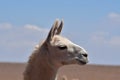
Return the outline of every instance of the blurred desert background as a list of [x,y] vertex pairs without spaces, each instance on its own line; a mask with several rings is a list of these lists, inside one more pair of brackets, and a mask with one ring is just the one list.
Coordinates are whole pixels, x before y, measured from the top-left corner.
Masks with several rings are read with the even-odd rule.
[[[82,66],[76,65],[68,65],[70,66],[65,66],[59,69],[58,74],[58,80],[120,80],[120,66],[116,66],[100,65],[86,65]],[[24,63],[0,63],[0,80],[23,80],[23,74],[26,64]]]

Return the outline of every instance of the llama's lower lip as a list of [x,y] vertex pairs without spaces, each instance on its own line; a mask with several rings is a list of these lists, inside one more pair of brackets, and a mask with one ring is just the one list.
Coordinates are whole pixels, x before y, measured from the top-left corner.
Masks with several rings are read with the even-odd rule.
[[86,60],[75,59],[81,64],[83,64],[83,65],[88,63],[88,61]]

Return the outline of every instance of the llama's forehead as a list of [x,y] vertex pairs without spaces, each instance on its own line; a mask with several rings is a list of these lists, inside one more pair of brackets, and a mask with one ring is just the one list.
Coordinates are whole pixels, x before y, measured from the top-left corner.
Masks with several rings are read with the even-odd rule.
[[52,40],[52,43],[57,45],[58,44],[67,44],[65,45],[69,44],[72,44],[72,42],[68,39],[64,37],[59,35],[55,35]]

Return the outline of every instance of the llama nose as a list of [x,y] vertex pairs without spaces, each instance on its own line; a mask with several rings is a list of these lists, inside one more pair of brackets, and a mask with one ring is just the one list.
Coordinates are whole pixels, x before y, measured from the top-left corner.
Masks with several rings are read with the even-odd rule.
[[84,57],[88,57],[88,55],[89,54],[86,53],[82,54]]
[[79,58],[87,58],[88,56],[89,55],[85,53],[82,53],[77,55]]

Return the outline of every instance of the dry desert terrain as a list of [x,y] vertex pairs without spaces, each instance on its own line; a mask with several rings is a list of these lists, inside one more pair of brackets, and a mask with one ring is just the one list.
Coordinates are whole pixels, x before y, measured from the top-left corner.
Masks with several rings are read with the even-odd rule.
[[[58,74],[58,80],[65,80],[63,79],[68,80],[120,80],[120,66],[115,66],[99,65],[92,65],[88,64],[90,65],[81,66],[75,65],[65,66],[61,68],[58,72],[59,76]],[[26,64],[24,63],[0,63],[0,80],[23,80],[23,72],[25,68]]]

